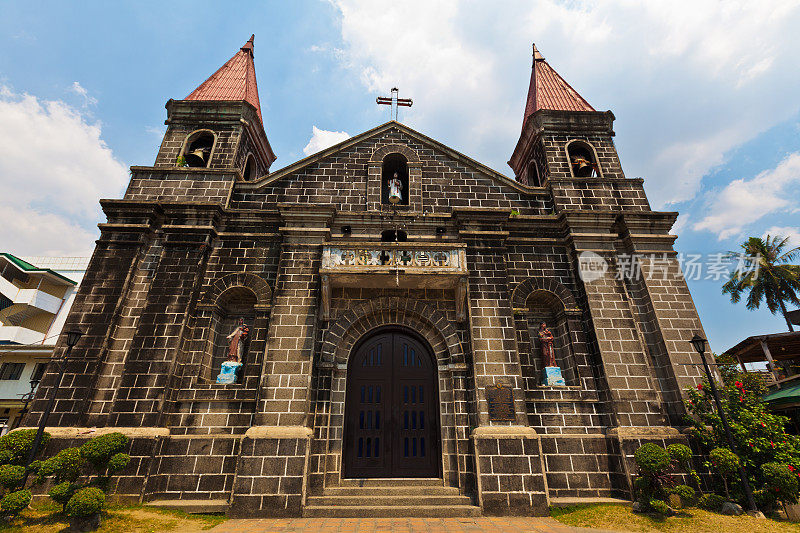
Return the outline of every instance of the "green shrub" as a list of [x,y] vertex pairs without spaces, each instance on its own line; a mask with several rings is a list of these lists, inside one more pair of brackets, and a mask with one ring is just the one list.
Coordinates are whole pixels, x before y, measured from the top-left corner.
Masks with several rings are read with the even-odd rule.
[[96,514],[100,512],[105,502],[105,495],[102,490],[95,487],[88,487],[79,490],[73,494],[67,503],[65,510],[67,515],[74,518],[87,517]]
[[49,476],[54,476],[56,483],[60,483],[64,481],[76,481],[81,474],[84,462],[79,448],[74,447],[62,450],[54,456],[47,459],[42,462],[38,470],[38,477],[40,481]]
[[28,490],[20,490],[5,495],[0,501],[0,510],[4,515],[11,516],[15,516],[23,510],[29,505],[32,498],[31,492]]
[[797,476],[785,465],[773,462],[762,465],[761,469],[764,482],[762,504],[768,511],[774,509],[779,501],[788,504],[792,504],[797,503],[799,487]]
[[656,499],[651,499],[649,502],[649,508],[653,511],[660,514],[665,515],[670,514],[671,510],[668,504],[662,500]]
[[[30,453],[37,429],[16,430],[0,437],[0,449],[5,463],[23,464]],[[43,450],[51,435],[45,432],[43,434],[39,450]]]
[[108,463],[111,458],[122,451],[128,443],[130,439],[121,433],[115,432],[93,438],[82,445],[80,449],[82,456],[99,471],[105,471]]
[[77,488],[76,484],[66,481],[53,486],[49,491],[48,494],[53,500],[62,505],[62,509],[65,509],[67,503],[75,492]]
[[691,487],[687,485],[678,485],[673,487],[671,492],[678,495],[681,499],[684,506],[688,506],[693,504],[695,500],[696,494],[695,490]]
[[740,462],[738,456],[727,448],[719,447],[712,450],[709,454],[709,458],[713,467],[717,472],[726,477],[737,473]]
[[645,474],[650,475],[658,475],[667,470],[670,466],[670,457],[664,449],[652,443],[646,443],[639,448],[635,453],[635,461],[640,470]]
[[0,466],[0,485],[8,489],[13,489],[21,484],[25,474],[25,468],[22,466],[6,464],[7,465]]
[[107,469],[109,473],[113,473],[117,472],[121,470],[127,466],[130,461],[130,456],[125,453],[117,453],[111,457],[108,461],[107,465]]
[[700,497],[698,501],[697,506],[702,509],[710,511],[719,511],[725,502],[725,498],[719,495],[715,494],[705,494]]
[[675,443],[667,446],[666,451],[672,460],[686,469],[690,469],[692,453],[691,449],[683,444]]

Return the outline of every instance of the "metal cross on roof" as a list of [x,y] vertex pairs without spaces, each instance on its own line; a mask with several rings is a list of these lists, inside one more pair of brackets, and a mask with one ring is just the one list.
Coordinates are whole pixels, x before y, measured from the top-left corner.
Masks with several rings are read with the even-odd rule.
[[398,95],[399,89],[395,87],[391,89],[391,97],[377,97],[376,100],[377,104],[382,105],[390,105],[390,120],[393,114],[393,120],[397,120],[398,114],[398,106],[411,107],[413,103],[412,99],[400,99]]

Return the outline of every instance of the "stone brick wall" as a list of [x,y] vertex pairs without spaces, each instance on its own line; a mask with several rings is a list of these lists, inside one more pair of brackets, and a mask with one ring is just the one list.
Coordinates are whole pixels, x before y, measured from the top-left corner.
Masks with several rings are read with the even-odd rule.
[[133,167],[131,180],[126,191],[124,198],[128,200],[135,200],[145,202],[194,202],[213,203],[221,205],[226,205],[236,176],[231,171],[211,171],[207,169],[192,169],[186,168],[176,169],[156,169],[148,167]]
[[306,433],[303,428],[292,428],[288,430],[278,430],[263,432],[254,432],[243,440],[241,453],[237,464],[235,486],[229,515],[233,517],[271,516],[299,516],[305,493],[305,479],[308,460],[309,440],[310,432]]
[[540,440],[532,430],[524,431],[515,430],[506,434],[496,430],[483,432],[479,428],[473,432],[476,460],[478,467],[479,500],[483,513],[490,515],[524,515],[547,516],[549,512],[549,502],[543,470]]

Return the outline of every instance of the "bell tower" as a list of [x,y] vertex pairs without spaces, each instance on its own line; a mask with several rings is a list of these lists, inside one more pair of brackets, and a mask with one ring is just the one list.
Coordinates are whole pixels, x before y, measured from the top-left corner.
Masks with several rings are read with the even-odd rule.
[[254,62],[254,35],[226,63],[182,100],[169,100],[166,105],[168,116],[166,123],[168,127],[155,161],[155,167],[181,167],[238,170],[244,180],[251,180],[266,174],[275,158],[264,128],[257,86]]
[[521,135],[509,162],[518,181],[528,186],[543,186],[552,178],[585,178],[594,177],[620,178],[624,177],[612,139],[614,133],[612,127],[614,116],[610,111],[598,112],[568,83],[552,68],[533,44],[533,61]]

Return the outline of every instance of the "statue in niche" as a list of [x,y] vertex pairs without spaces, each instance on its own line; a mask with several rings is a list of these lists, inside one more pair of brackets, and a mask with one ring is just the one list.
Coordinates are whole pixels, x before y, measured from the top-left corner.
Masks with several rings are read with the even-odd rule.
[[229,341],[228,354],[228,358],[221,366],[221,371],[217,378],[216,382],[220,384],[231,384],[236,382],[240,370],[242,366],[242,361],[244,356],[245,342],[249,334],[249,327],[244,323],[244,318],[240,318],[237,326],[232,333],[226,337]]
[[392,178],[387,181],[389,189],[389,202],[393,204],[399,204],[402,200],[402,192],[403,186],[397,172],[395,172]]
[[539,327],[538,336],[541,344],[542,360],[544,367],[544,385],[551,386],[564,386],[565,382],[561,373],[560,367],[556,365],[554,350],[554,336],[547,326],[545,322],[542,322]]
[[244,318],[240,318],[236,329],[230,334],[227,337],[230,341],[227,361],[241,363],[244,355],[244,342],[249,333],[249,327],[244,322]]

